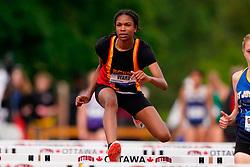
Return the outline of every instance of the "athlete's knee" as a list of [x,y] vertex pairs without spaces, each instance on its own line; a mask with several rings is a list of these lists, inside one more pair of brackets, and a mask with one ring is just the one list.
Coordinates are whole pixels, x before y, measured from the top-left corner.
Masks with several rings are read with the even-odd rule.
[[249,155],[245,153],[239,152],[237,152],[234,156],[234,161],[236,164],[249,163],[250,162],[249,157]]
[[104,108],[110,110],[110,109],[113,110],[117,110],[118,108],[118,103],[116,98],[115,97],[111,97],[109,98],[105,101]]
[[158,140],[162,142],[166,142],[170,140],[171,139],[171,135],[169,131],[167,130],[168,131],[163,131],[159,132],[158,136]]

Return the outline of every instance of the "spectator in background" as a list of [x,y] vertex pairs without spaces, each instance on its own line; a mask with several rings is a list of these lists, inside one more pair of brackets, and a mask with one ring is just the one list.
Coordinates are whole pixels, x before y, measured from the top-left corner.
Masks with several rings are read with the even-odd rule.
[[21,132],[22,133],[22,137],[20,138],[25,138],[26,132],[25,134],[26,125],[25,118],[26,114],[24,113],[22,109],[24,108],[26,99],[30,95],[32,91],[32,87],[31,83],[26,74],[22,68],[18,66],[16,66],[11,72],[10,80],[5,91],[2,102],[2,107],[6,108],[8,111],[8,116],[7,121],[16,125]]
[[[166,123],[170,129],[171,131],[172,136],[172,140],[177,141],[184,141],[185,139],[185,129],[184,124],[186,123],[182,123],[180,122],[185,120],[181,120],[183,114],[181,110],[180,99],[179,101],[180,95],[174,102],[170,110],[169,115],[166,121]],[[193,86],[193,81],[191,77],[192,76],[187,76],[184,80],[182,84],[181,90],[188,90],[192,88]]]
[[3,63],[6,70],[9,75],[11,75],[12,70],[13,70],[16,65],[15,64],[14,57],[13,59],[14,53],[12,51],[8,51],[4,56]]
[[209,129],[208,130],[207,141],[214,142],[223,142],[224,140],[224,135],[223,131],[218,125],[220,117],[220,112],[222,109],[224,103],[229,93],[229,88],[221,79],[217,71],[213,70],[209,72],[208,77],[208,88],[211,93],[213,100],[212,110],[212,114],[214,115],[215,120],[215,124],[211,124]]
[[2,107],[2,102],[4,94],[6,90],[7,85],[9,82],[11,73],[13,69],[15,63],[14,62],[13,57],[11,52],[7,52],[4,56],[4,58],[2,62],[0,62],[0,123],[6,123],[8,115],[8,111],[7,109]]
[[206,86],[202,84],[203,76],[200,70],[193,70],[190,75],[190,78],[188,78],[188,84],[187,86],[180,89],[179,102],[181,112],[180,127],[184,128],[184,135],[185,141],[198,142],[206,141],[205,140],[206,133],[209,126],[209,119],[214,120],[212,117],[211,111],[212,97],[208,90]]
[[57,113],[57,103],[56,96],[53,89],[53,79],[51,75],[47,72],[43,71],[37,73],[34,77],[34,90],[31,96],[31,102],[33,106],[32,117],[32,124],[36,126],[43,127],[43,128],[55,126],[56,124],[58,111]]
[[0,64],[0,123],[5,123],[8,113],[8,111],[2,107],[2,100],[9,80],[9,76],[6,70],[3,65]]
[[[93,94],[89,102],[90,103],[84,104],[78,108],[77,113],[77,125],[79,137],[79,139],[92,140],[105,140],[105,133],[103,127],[103,119],[104,109],[97,103],[95,99],[95,95]],[[95,72],[96,71],[90,71],[87,77],[87,81],[89,85],[94,78]],[[85,90],[81,92],[80,95],[85,93],[86,90]]]

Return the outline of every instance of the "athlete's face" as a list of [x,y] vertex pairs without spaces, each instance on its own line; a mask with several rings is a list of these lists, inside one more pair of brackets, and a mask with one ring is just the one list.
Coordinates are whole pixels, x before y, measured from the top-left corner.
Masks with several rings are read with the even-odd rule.
[[115,26],[116,28],[116,32],[118,36],[119,39],[124,41],[131,40],[133,38],[135,31],[136,33],[137,27],[135,25],[133,19],[128,15],[124,14],[122,15],[121,15],[117,17]]
[[248,39],[248,41],[247,39],[243,48],[243,53],[248,63],[250,63],[250,39]]

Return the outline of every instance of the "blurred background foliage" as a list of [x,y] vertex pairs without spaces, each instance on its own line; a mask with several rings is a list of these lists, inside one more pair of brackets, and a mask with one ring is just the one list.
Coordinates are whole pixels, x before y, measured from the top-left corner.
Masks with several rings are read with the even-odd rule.
[[178,93],[179,88],[183,80],[193,68],[200,68],[205,74],[212,69],[216,69],[220,74],[225,82],[230,83],[230,67],[237,65],[246,66],[244,59],[241,52],[241,42],[243,37],[250,32],[250,24],[249,20],[250,12],[250,0],[244,0],[239,1],[233,0],[180,0],[176,1],[170,0],[111,0],[107,1],[101,0],[31,0],[27,1],[21,0],[0,0],[0,51],[1,61],[6,54],[11,54],[15,62],[21,64],[31,77],[37,70],[47,70],[52,73],[57,80],[67,80],[70,84],[75,74],[80,73],[86,74],[91,69],[95,68],[99,62],[94,50],[94,46],[97,39],[114,31],[113,20],[113,16],[119,9],[128,8],[135,10],[140,16],[140,30],[137,35],[150,44],[156,55],[159,63],[169,84],[169,88],[167,92],[163,92],[153,86],[149,85],[151,93],[151,100],[159,110],[163,116],[166,115]]

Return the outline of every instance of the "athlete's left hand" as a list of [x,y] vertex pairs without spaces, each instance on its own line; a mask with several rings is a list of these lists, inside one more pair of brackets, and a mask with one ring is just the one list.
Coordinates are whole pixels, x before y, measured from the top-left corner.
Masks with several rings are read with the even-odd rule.
[[141,84],[146,83],[144,82],[149,82],[150,81],[150,77],[141,70],[137,70],[139,71],[131,71],[132,74],[131,79],[134,79]]

